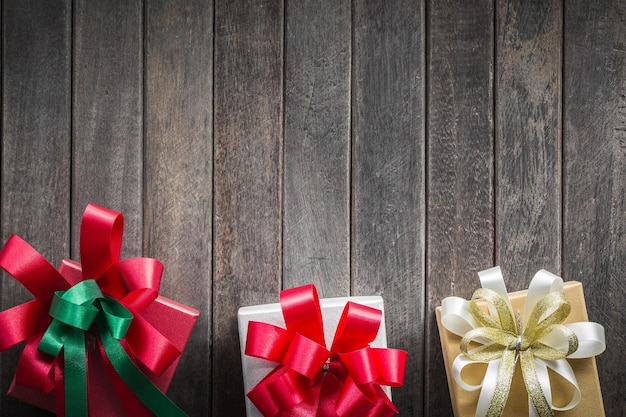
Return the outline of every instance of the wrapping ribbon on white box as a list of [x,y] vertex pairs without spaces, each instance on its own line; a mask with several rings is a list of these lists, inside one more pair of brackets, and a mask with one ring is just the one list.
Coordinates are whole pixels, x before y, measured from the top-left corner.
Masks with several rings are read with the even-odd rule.
[[407,352],[387,348],[383,312],[383,301],[381,297],[346,297],[319,300],[314,286],[309,285],[282,291],[280,295],[281,303],[239,308],[238,317],[245,390],[247,394],[246,405],[248,417],[273,416],[288,410],[314,416],[326,407],[336,415],[362,415],[369,410],[372,416],[395,415],[397,411],[391,402],[389,386],[402,385]]

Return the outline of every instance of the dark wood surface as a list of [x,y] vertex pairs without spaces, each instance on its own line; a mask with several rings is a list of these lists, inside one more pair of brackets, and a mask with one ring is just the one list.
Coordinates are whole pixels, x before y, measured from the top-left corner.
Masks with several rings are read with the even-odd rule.
[[[402,416],[451,416],[451,408],[433,311],[447,295],[469,297],[478,284],[476,271],[501,264],[510,290],[524,289],[541,267],[584,284],[589,316],[606,327],[608,348],[597,360],[607,416],[626,415],[626,372],[622,366],[626,329],[626,7],[623,0],[557,0],[526,2],[517,0],[373,1],[198,1],[2,0],[0,230],[3,242],[12,233],[20,234],[56,266],[64,257],[78,258],[78,233],[83,207],[90,201],[125,213],[123,257],[150,256],[166,264],[161,294],[202,312],[168,394],[192,416],[244,416],[236,311],[240,306],[277,302],[279,289],[313,282],[322,296],[381,295],[385,300],[389,345],[409,351],[405,386],[392,394]],[[20,347],[0,354],[0,416],[50,414],[3,395],[13,377]],[[3,310],[30,299],[28,292],[2,273],[0,306]]]
[[[214,260],[212,281],[213,293],[212,351],[209,352],[213,367],[211,375],[205,375],[206,381],[212,380],[211,407],[205,411],[214,416],[244,415],[243,387],[236,319],[237,309],[242,306],[264,303],[275,298],[281,286],[282,256],[283,111],[283,49],[284,15],[282,2],[268,0],[251,3],[244,0],[221,0],[215,6],[214,97],[214,169],[213,198],[214,216]],[[204,236],[205,244],[210,244],[211,238]]]
[[[72,153],[71,103],[72,85],[71,59],[72,55],[71,11],[70,2],[63,0],[49,2],[43,5],[36,1],[2,1],[2,135],[0,185],[0,224],[3,243],[14,232],[19,234],[55,263],[70,255],[70,232],[72,213],[70,205],[71,191]],[[28,292],[18,283],[3,273],[1,284],[1,310],[32,299]],[[4,395],[11,381],[20,353],[20,348],[3,352],[0,357],[0,379]],[[30,405],[11,400],[2,394],[0,398],[0,413],[4,415],[45,415]],[[13,40],[8,42],[9,33]]]
[[586,287],[586,300],[590,319],[605,324],[607,339],[607,351],[597,359],[607,415],[626,416],[626,372],[622,366],[621,352],[626,343],[626,270],[623,266],[626,258],[626,29],[625,23],[626,5],[623,1],[568,2],[565,10],[563,116],[563,274],[571,279],[583,282]]
[[332,294],[344,296],[350,295],[350,271],[351,133],[351,6],[349,0],[328,0],[323,2],[315,1],[289,2],[285,3],[285,43],[284,148],[283,285],[288,288],[313,282],[322,297]]
[[494,98],[493,87],[494,5],[490,1],[446,2],[430,1],[428,20],[431,28],[428,46],[428,169],[430,173],[428,181],[427,246],[425,315],[424,398],[428,415],[439,416],[452,416],[452,409],[448,391],[442,388],[441,376],[445,371],[440,347],[439,336],[434,311],[446,294],[468,298],[477,284],[476,272],[492,266],[494,259],[494,158],[493,114]]
[[423,403],[424,311],[425,186],[426,182],[424,114],[424,42],[425,38],[424,7],[415,7],[415,2],[406,0],[394,2],[360,1],[353,3],[353,38],[352,129],[352,293],[356,295],[376,294],[386,299],[386,325],[389,332],[388,345],[409,351],[408,367],[405,377],[406,388],[395,392],[394,397],[401,415],[420,415]]
[[[166,268],[166,278],[161,284],[162,291],[175,300],[183,299],[200,311],[200,315],[193,333],[173,381],[172,386],[186,386],[184,390],[172,390],[170,396],[178,404],[187,404],[185,411],[190,415],[206,415],[211,406],[212,370],[210,356],[212,312],[212,265],[213,245],[206,245],[206,239],[213,234],[213,131],[212,102],[206,98],[213,96],[213,49],[205,47],[213,43],[213,6],[202,2],[188,2],[181,6],[179,1],[164,0],[147,3],[145,7],[145,95],[143,213],[143,252],[162,261]],[[190,51],[181,55],[180,50]]]

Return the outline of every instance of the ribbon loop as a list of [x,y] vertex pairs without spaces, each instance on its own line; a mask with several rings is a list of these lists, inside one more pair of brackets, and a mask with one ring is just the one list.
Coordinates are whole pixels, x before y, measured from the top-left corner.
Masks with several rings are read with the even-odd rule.
[[101,311],[108,329],[114,338],[119,340],[124,338],[133,320],[133,314],[120,303],[110,297],[106,296],[99,300]]
[[330,356],[330,352],[325,347],[306,337],[297,332],[293,337],[289,347],[283,359],[282,364],[295,371],[311,380],[313,380]]
[[332,351],[341,352],[345,352],[357,350],[369,345],[375,338],[378,332],[382,318],[382,312],[376,309],[349,301],[346,305],[342,313],[331,348]]
[[54,318],[40,342],[38,349],[52,356],[57,356],[60,352],[62,348],[72,337],[81,334],[74,332],[74,328],[81,331],[87,331],[95,319],[99,310],[93,306],[94,300],[103,296],[94,280],[86,280],[63,292],[60,291],[56,292],[51,304],[49,315]]
[[96,316],[99,310],[90,305],[86,306],[76,304],[64,299],[57,293],[51,304],[49,314],[55,319],[69,326],[77,328],[84,331],[88,330]]

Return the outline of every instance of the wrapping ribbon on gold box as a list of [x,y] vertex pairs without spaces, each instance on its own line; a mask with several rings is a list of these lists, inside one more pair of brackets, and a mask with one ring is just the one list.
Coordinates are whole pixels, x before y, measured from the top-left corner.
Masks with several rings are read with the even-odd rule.
[[[478,273],[483,288],[476,290],[470,301],[457,297],[446,297],[442,303],[440,321],[444,328],[461,337],[460,352],[451,364],[451,374],[457,384],[466,391],[480,391],[476,407],[476,417],[497,417],[502,415],[509,396],[512,381],[518,361],[528,397],[528,416],[533,417],[554,416],[553,410],[564,411],[573,409],[581,401],[581,391],[575,373],[567,359],[590,358],[602,353],[605,348],[604,328],[599,324],[591,322],[564,323],[572,308],[563,291],[563,279],[543,269],[536,274],[530,284],[522,312],[513,309],[499,266]],[[551,381],[548,368],[573,386],[573,392],[566,404],[557,406],[553,403]],[[478,363],[486,363],[486,372],[478,384],[464,380],[463,369]]]

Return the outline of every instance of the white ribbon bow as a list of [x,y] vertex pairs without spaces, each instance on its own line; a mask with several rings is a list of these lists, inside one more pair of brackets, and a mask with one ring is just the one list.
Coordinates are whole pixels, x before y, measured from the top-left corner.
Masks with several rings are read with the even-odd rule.
[[[570,410],[578,404],[581,398],[581,392],[574,372],[566,359],[546,360],[535,357],[534,360],[538,379],[545,398],[552,409],[560,411]],[[501,358],[495,359],[485,362],[470,359],[462,353],[455,358],[452,367],[452,373],[455,380],[460,387],[468,391],[481,390],[477,404],[476,417],[486,417],[496,389]],[[471,330],[482,327],[474,318],[470,310],[470,301],[457,297],[447,297],[442,302],[441,322],[446,329],[462,337]],[[590,358],[605,351],[605,338],[603,325],[593,322],[578,322],[565,325],[578,337],[578,349],[565,358]],[[533,309],[539,300],[550,293],[563,291],[563,279],[545,270],[540,270],[534,277],[529,286],[524,308],[524,317],[521,323],[524,328]],[[500,268],[497,266],[478,273],[482,287],[492,290],[505,300],[514,318],[515,317]],[[557,407],[553,405],[548,367],[574,386],[574,393],[569,403],[562,407]],[[470,385],[462,379],[461,372],[467,366],[479,362],[487,363],[487,369],[480,385]],[[567,342],[559,331],[553,331],[540,339],[542,343],[555,349],[567,351]],[[499,320],[497,311],[492,304],[488,303],[489,313],[495,320]],[[492,342],[479,340],[473,340],[483,344],[471,352],[486,348]],[[529,417],[538,417],[529,397]],[[548,310],[543,316],[551,314]]]

